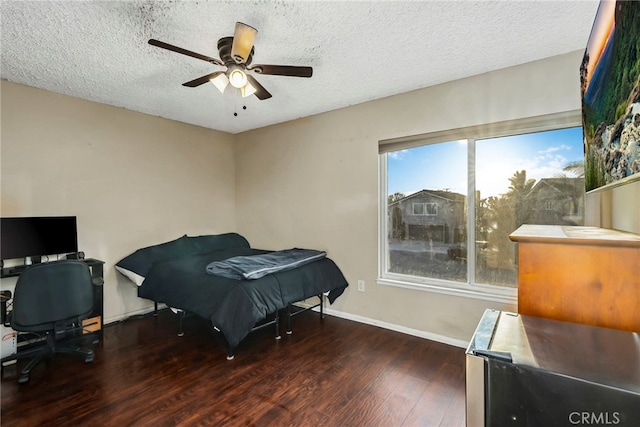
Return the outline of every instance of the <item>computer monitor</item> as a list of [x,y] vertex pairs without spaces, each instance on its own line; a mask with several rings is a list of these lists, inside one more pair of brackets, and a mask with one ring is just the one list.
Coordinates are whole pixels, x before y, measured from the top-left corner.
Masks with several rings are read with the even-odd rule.
[[78,252],[77,233],[77,218],[73,216],[59,216],[57,217],[6,217],[0,218],[0,259],[4,260],[20,258],[37,257]]

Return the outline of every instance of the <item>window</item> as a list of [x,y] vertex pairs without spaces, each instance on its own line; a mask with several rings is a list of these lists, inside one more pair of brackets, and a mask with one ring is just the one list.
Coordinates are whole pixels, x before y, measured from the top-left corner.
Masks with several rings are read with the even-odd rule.
[[583,225],[584,200],[583,143],[579,111],[429,134],[418,137],[380,142],[381,168],[381,224],[380,283],[452,291],[508,298],[515,296],[517,281],[517,261],[516,246],[508,236],[522,224]]
[[437,215],[437,203],[413,203],[413,215],[429,215],[433,216]]

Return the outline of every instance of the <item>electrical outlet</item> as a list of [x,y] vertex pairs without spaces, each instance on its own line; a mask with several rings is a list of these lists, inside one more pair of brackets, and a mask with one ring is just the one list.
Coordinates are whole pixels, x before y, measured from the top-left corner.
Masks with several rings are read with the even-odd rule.
[[357,284],[358,290],[358,291],[363,292],[365,292],[365,281],[363,280],[358,280],[358,286]]

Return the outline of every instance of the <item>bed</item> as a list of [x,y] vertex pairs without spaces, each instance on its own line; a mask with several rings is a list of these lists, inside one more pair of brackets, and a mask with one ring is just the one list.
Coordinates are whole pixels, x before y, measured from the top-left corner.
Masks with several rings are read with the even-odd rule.
[[166,305],[183,313],[191,313],[210,321],[214,329],[223,335],[227,347],[229,359],[233,358],[237,346],[254,328],[270,316],[275,317],[274,323],[278,326],[280,312],[291,313],[290,308],[292,304],[314,297],[320,297],[320,307],[325,296],[331,304],[344,292],[348,284],[341,271],[329,257],[317,255],[321,251],[309,251],[317,256],[299,264],[289,262],[282,270],[274,269],[258,278],[242,279],[225,277],[216,273],[221,268],[214,268],[235,260],[252,260],[266,256],[276,256],[280,252],[252,248],[244,237],[236,233],[192,237],[185,235],[175,240],[137,250],[117,263],[115,268],[138,286],[138,296]]

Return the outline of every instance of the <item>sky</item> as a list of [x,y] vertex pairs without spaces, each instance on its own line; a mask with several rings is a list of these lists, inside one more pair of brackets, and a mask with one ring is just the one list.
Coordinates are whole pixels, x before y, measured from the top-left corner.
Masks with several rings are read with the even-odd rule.
[[587,69],[587,81],[590,81],[594,70],[599,60],[608,39],[615,25],[615,0],[606,0],[600,2],[597,14],[592,27],[586,50],[589,55],[589,61]]
[[[564,173],[568,176],[575,176],[561,170],[570,162],[583,161],[583,137],[581,127],[476,141],[476,189],[481,191],[481,197],[496,196],[506,193],[510,184],[508,180],[517,171],[526,170],[527,178],[539,179]],[[445,189],[467,195],[467,145],[466,141],[452,141],[388,153],[387,162],[388,194],[401,193],[408,195],[423,189],[441,190]]]

